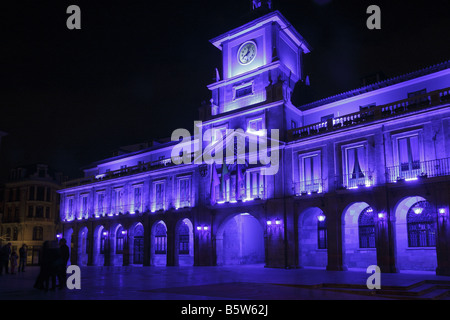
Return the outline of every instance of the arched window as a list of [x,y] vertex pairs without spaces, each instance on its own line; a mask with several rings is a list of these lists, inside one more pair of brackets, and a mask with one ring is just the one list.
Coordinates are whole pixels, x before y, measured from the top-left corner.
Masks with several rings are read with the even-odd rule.
[[183,222],[182,222],[179,227],[178,233],[179,235],[179,254],[189,254],[189,228],[187,224]]
[[123,227],[119,227],[117,230],[116,237],[116,254],[121,254],[123,253],[124,243],[124,238]]
[[33,230],[33,240],[43,240],[43,227],[34,227]]
[[360,248],[375,248],[375,230],[374,209],[369,206],[363,210],[360,214],[358,219],[359,239]]
[[408,244],[409,247],[436,247],[436,215],[431,205],[426,201],[420,201],[411,206],[407,214],[407,222]]
[[156,226],[155,231],[155,253],[158,254],[166,254],[166,250],[167,242],[166,243],[167,235],[166,228],[164,224],[159,222]]

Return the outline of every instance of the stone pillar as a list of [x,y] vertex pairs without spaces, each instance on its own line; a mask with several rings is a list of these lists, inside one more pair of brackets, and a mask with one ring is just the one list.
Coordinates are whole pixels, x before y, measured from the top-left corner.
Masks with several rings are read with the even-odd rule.
[[[344,265],[343,256],[343,236],[344,238],[342,221],[340,212],[344,210],[339,211],[337,207],[337,198],[335,197],[331,199],[328,199],[326,207],[324,212],[329,213],[326,215],[327,225],[327,243],[328,263],[326,269],[330,271],[346,271],[348,266]],[[333,205],[333,208],[330,206]]]
[[95,231],[93,222],[91,222],[91,225],[88,231],[88,237],[87,235],[88,243],[88,260],[87,264],[88,266],[92,266],[94,262],[93,260],[94,242],[94,233]]

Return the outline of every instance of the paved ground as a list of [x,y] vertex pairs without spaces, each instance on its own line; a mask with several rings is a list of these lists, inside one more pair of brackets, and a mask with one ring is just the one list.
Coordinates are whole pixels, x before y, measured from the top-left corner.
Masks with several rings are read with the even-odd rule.
[[[314,269],[300,269],[290,270],[265,268],[261,265],[249,265],[245,266],[204,267],[81,267],[81,290],[71,290],[67,289],[45,292],[32,288],[39,270],[35,267],[28,267],[25,273],[10,275],[3,274],[0,278],[0,300],[78,300],[82,299],[121,300],[237,300],[243,299],[260,300],[343,300],[384,299],[384,297],[346,293],[317,289],[312,286],[325,283],[332,284],[354,285],[365,286],[368,275],[362,270],[354,270],[342,272],[337,272]],[[381,286],[408,286],[424,280],[439,280],[450,281],[450,277],[437,276],[432,273],[422,272],[413,273],[381,274]]]

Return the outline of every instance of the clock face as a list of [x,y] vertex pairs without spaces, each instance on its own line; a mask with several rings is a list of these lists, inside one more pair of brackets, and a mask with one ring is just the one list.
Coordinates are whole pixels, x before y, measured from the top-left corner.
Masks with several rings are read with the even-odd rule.
[[237,57],[240,64],[245,65],[246,65],[252,62],[256,56],[257,50],[256,44],[252,41],[248,41],[248,42],[243,43],[240,47],[238,51],[238,57]]

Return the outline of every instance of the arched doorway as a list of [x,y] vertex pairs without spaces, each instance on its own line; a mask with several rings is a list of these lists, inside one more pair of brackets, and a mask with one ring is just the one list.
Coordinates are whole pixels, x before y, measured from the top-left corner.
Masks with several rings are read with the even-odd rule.
[[111,247],[110,245],[111,255],[111,265],[116,266],[122,266],[123,264],[123,259],[124,239],[124,235],[125,237],[123,226],[120,224],[115,224],[111,229],[111,235],[110,239]]
[[326,217],[321,209],[314,207],[312,208],[308,208],[299,215],[298,228],[299,266],[320,267],[326,268],[328,260],[327,253],[327,224]]
[[193,225],[189,219],[183,219],[178,222],[176,227],[175,240],[175,256],[176,260],[175,264],[181,266],[194,266],[194,248]]
[[163,221],[159,221],[154,224],[152,228],[151,245],[151,266],[167,266],[167,227]]
[[412,196],[404,199],[399,202],[395,209],[396,247],[396,251],[397,265],[399,270],[412,270],[435,271],[437,266],[436,243],[437,214],[436,210],[425,198],[418,196]]
[[377,258],[375,236],[376,231],[375,226],[376,221],[375,216],[375,209],[365,202],[356,202],[348,206],[344,211],[342,219],[343,227],[343,245],[344,263],[350,268],[362,268],[367,269],[368,266],[373,265],[377,265]]
[[93,265],[96,266],[103,266],[105,261],[104,259],[104,255],[106,250],[108,233],[105,228],[101,225],[100,225],[95,228],[94,232],[94,236],[93,241],[94,239],[93,250]]
[[242,213],[230,217],[223,222],[219,228],[216,237],[217,265],[235,265],[252,264],[265,263],[264,231],[262,225],[255,217],[247,213]]
[[78,236],[78,244],[77,248],[78,252],[77,251],[78,259],[78,265],[85,266],[87,265],[88,261],[88,252],[89,248],[88,241],[88,227],[84,227],[80,229]]
[[144,257],[144,226],[140,223],[135,224],[130,230],[130,234],[129,238],[130,244],[130,263],[136,265],[143,265]]

